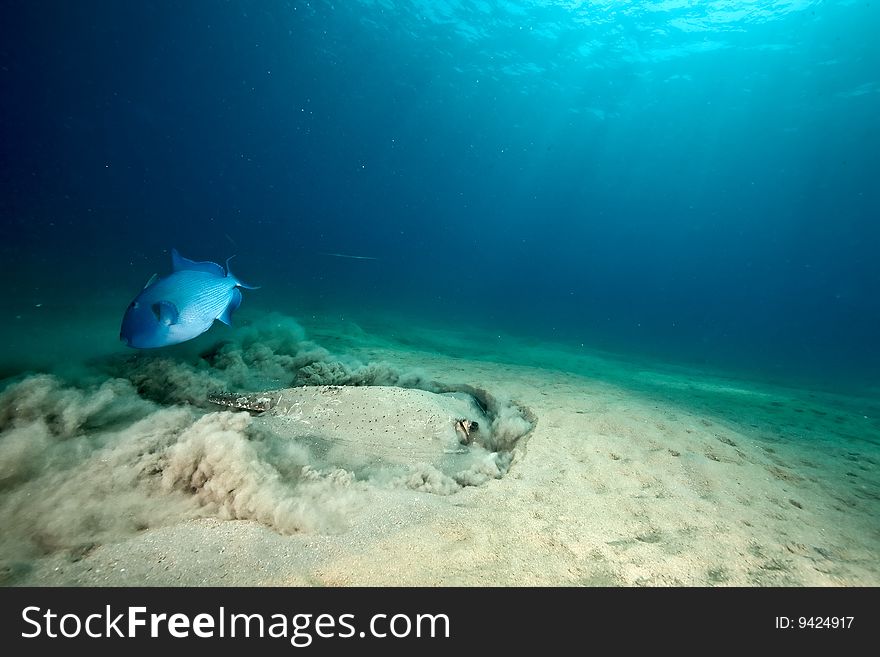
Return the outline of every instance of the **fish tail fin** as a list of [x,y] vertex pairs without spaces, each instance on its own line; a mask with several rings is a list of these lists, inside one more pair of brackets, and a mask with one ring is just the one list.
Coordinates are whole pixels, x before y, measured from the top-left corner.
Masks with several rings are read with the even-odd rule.
[[232,278],[235,282],[237,287],[254,290],[258,289],[262,286],[255,286],[249,285],[245,283],[236,277],[232,272],[230,266],[230,261],[236,256],[234,255],[229,257],[226,261],[226,273],[228,277]]

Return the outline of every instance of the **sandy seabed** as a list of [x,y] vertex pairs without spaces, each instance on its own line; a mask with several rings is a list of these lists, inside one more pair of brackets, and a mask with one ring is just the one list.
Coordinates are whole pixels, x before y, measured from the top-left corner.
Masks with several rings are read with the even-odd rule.
[[[877,586],[880,581],[880,407],[876,396],[841,395],[772,385],[509,337],[437,328],[405,328],[396,323],[311,322],[308,334],[294,319],[272,315],[253,317],[236,330],[213,331],[195,345],[159,354],[114,353],[69,361],[55,373],[11,373],[0,396],[0,583],[7,585],[311,585]],[[306,441],[278,434],[257,415],[210,405],[206,399],[223,391],[276,389],[293,385],[336,386],[367,385],[426,390],[449,384],[487,391],[495,405],[490,420],[494,437],[465,468],[448,470],[413,453],[411,464],[342,461]],[[336,432],[345,414],[356,410],[336,410]]]

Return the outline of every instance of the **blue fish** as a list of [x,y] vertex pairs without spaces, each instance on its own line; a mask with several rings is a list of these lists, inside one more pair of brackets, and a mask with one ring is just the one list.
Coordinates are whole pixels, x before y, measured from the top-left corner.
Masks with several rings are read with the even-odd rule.
[[141,349],[162,347],[183,342],[195,338],[208,330],[216,319],[231,326],[231,315],[240,305],[242,296],[239,288],[258,289],[241,282],[230,272],[228,259],[226,270],[214,262],[196,262],[181,256],[176,249],[171,249],[173,273],[165,277],[154,275],[128,307],[122,322],[120,337],[128,346]]

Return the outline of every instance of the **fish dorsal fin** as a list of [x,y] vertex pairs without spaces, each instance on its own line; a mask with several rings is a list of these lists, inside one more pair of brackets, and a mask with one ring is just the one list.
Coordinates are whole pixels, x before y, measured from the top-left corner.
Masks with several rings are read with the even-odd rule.
[[173,269],[175,272],[184,271],[199,271],[209,273],[221,277],[225,277],[226,273],[220,265],[209,261],[199,262],[194,261],[181,256],[177,250],[173,248],[171,252]]
[[144,289],[148,288],[149,287],[157,281],[158,277],[158,273],[154,273],[147,282],[144,287]]
[[179,312],[177,307],[173,302],[163,300],[155,303],[150,307],[160,324],[167,326],[177,323],[179,316]]

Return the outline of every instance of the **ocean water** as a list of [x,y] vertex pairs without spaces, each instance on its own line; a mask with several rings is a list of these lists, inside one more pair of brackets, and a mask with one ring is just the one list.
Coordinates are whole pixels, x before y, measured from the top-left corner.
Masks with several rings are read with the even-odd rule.
[[[827,384],[871,383],[878,376],[880,163],[879,7],[871,2],[511,2],[374,2],[88,3],[10,2],[3,9],[0,178],[5,312],[61,325],[68,313],[100,303],[121,311],[152,273],[168,271],[171,246],[193,259],[221,261],[232,254],[242,279],[264,286],[244,306],[263,309],[390,312],[677,360]],[[364,256],[375,260],[339,258],[328,253]]]
[[[62,443],[75,436],[92,456],[121,439],[110,461],[135,473],[106,490],[124,490],[134,525],[124,527],[95,501],[96,532],[76,523],[34,543],[40,555],[106,541],[178,518],[200,517],[207,503],[220,518],[238,517],[234,500],[195,503],[178,495],[158,517],[143,500],[143,420],[166,429],[155,453],[177,455],[176,437],[243,436],[247,428],[181,409],[221,387],[258,389],[295,382],[405,384],[420,380],[414,352],[573,374],[676,403],[750,435],[773,434],[796,452],[799,440],[830,440],[828,475],[838,499],[854,500],[867,545],[855,561],[876,555],[877,462],[880,290],[880,5],[866,0],[570,1],[511,0],[144,2],[14,0],[0,9],[0,251],[4,288],[0,334],[0,490],[8,494],[0,518],[50,517],[56,496],[35,509],[20,501],[43,487],[73,490],[83,482],[50,470],[68,454]],[[169,273],[171,247],[191,259],[225,262],[249,285],[232,329],[219,325],[190,343],[141,355],[117,342],[123,311],[153,273]],[[266,472],[288,473],[273,442],[244,474],[255,490]],[[0,544],[0,583],[30,572],[31,551],[10,557]],[[810,412],[808,393],[753,392],[767,384],[837,395]],[[17,528],[18,541],[44,531],[28,522]],[[856,484],[844,456],[862,465]],[[392,361],[391,370],[373,364],[375,354]],[[297,515],[288,526],[314,526]],[[279,503],[270,490],[265,509]]]

